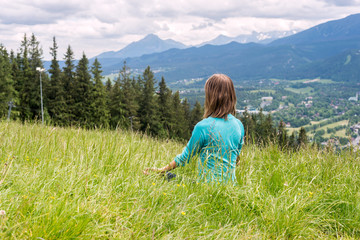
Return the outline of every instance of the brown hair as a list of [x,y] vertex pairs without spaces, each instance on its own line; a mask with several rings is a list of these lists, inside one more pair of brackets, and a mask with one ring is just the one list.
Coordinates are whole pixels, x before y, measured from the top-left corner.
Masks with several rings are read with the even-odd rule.
[[203,117],[206,118],[210,116],[216,118],[223,118],[227,119],[227,115],[230,114],[236,115],[235,114],[236,96],[234,86],[232,80],[227,75],[223,74],[214,74],[206,81],[205,86],[205,104],[204,108],[205,108]]

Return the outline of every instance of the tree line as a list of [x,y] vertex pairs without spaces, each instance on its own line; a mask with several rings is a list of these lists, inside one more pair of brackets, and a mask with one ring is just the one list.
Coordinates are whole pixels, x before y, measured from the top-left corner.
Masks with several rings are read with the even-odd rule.
[[245,142],[248,144],[255,144],[261,146],[266,145],[270,143],[274,143],[278,145],[282,150],[297,150],[303,146],[308,145],[308,139],[305,128],[301,127],[298,132],[293,131],[291,135],[289,136],[285,127],[285,123],[281,120],[277,127],[274,123],[270,114],[265,116],[261,110],[259,114],[253,114],[245,111],[240,118],[240,119],[244,126],[245,134]]
[[4,46],[0,45],[0,115],[5,118],[9,113],[9,105],[12,104],[11,118],[23,121],[32,121],[41,119],[40,73],[43,87],[44,116],[47,122],[57,126],[80,126],[86,128],[108,128],[112,129],[119,128],[145,132],[154,136],[167,137],[177,139],[188,139],[195,124],[202,119],[203,110],[201,104],[197,101],[192,109],[187,99],[181,100],[178,92],[171,91],[166,85],[163,77],[157,87],[153,72],[148,66],[141,75],[135,76],[131,75],[126,63],[119,72],[119,76],[113,81],[107,79],[105,85],[100,62],[96,59],[90,67],[85,52],[75,66],[74,53],[69,45],[63,58],[65,66],[60,68],[58,57],[58,46],[54,36],[50,52],[52,59],[48,73],[38,71],[38,68],[43,68],[42,56],[43,52],[36,37],[33,33],[29,40],[25,34],[19,50],[16,55],[12,50],[9,54]]
[[[43,87],[45,120],[50,124],[58,126],[77,126],[88,128],[130,129],[147,133],[154,136],[177,139],[189,139],[195,124],[202,119],[203,111],[201,104],[197,101],[192,108],[186,98],[182,100],[178,91],[174,92],[167,87],[163,77],[156,87],[156,80],[149,66],[141,74],[136,76],[132,75],[125,62],[114,82],[107,78],[105,85],[100,62],[96,58],[90,67],[85,52],[75,66],[73,49],[69,45],[63,58],[65,67],[60,68],[58,57],[58,46],[54,36],[50,52],[52,59],[48,73],[36,70],[43,67],[42,56],[43,52],[36,37],[33,33],[29,40],[25,34],[19,50],[16,54],[12,51],[8,53],[4,46],[0,46],[0,116],[5,117],[9,114],[9,104],[12,104],[11,118],[23,121],[35,121],[41,119],[40,73]],[[256,115],[245,112],[240,118],[244,125],[247,142],[262,145],[272,142],[277,142],[281,148],[291,148],[295,149],[307,142],[306,132],[303,128],[297,136],[293,133],[289,138],[282,121],[277,128],[274,124],[270,115],[266,116],[261,113]]]

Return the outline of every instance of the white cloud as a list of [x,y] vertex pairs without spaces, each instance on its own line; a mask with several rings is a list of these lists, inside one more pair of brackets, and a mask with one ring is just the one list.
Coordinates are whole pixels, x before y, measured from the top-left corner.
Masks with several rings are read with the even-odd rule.
[[339,6],[355,6],[360,4],[360,0],[324,0],[327,4]]
[[15,0],[0,0],[2,11],[0,18],[0,41],[8,48],[17,50],[24,33],[36,35],[43,46],[45,57],[49,58],[49,48],[52,40],[52,36],[56,36],[60,47],[59,56],[63,55],[68,44],[71,45],[77,57],[80,57],[83,51],[90,57],[109,50],[118,50],[133,41],[138,40],[150,33],[154,33],[163,38],[170,38],[189,45],[201,43],[222,34],[233,36],[259,31],[304,29],[329,20],[341,18],[351,14],[360,12],[360,0],[299,0],[295,1],[273,0],[212,0],[194,0],[190,1],[178,0],[169,1],[161,0],[121,0],[117,1],[109,0]]

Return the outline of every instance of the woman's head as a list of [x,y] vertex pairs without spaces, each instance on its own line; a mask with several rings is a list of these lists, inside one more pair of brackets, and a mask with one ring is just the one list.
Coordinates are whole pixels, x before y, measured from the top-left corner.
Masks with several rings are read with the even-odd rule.
[[221,74],[214,74],[206,81],[205,86],[205,105],[204,118],[210,117],[221,118],[225,118],[226,120],[228,114],[232,114],[235,115],[236,96],[234,86],[232,81],[227,75]]

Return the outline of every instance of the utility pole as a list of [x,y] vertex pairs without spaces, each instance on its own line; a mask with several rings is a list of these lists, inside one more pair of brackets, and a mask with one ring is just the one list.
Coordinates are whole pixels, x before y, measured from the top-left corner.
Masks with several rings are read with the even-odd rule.
[[11,111],[12,107],[16,107],[13,103],[13,101],[10,101],[8,104],[9,107],[7,120],[9,121],[10,119]]
[[43,102],[42,87],[42,83],[41,76],[43,71],[44,73],[45,69],[43,68],[37,67],[36,70],[39,71],[40,75],[40,87],[41,103],[41,108],[42,120],[42,124],[44,124],[44,117],[43,106]]
[[133,130],[133,117],[135,116],[132,116],[128,118],[131,120],[131,130]]

